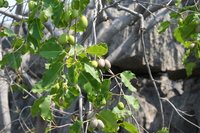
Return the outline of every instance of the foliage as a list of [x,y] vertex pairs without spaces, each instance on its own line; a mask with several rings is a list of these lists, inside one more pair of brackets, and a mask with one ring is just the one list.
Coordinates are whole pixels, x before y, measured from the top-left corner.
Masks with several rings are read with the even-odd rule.
[[158,29],[158,32],[164,32],[170,25],[170,24],[174,22],[174,20],[178,22],[173,34],[175,39],[180,43],[183,45],[186,50],[185,54],[183,58],[183,63],[185,64],[186,70],[187,75],[189,76],[191,75],[193,70],[196,66],[197,61],[200,59],[200,15],[198,6],[194,5],[190,5],[182,7],[180,7],[180,2],[182,1],[177,1],[176,5],[179,7],[178,10],[179,11],[174,11],[170,13],[170,16],[171,20],[169,21],[165,21],[161,23]]
[[[31,0],[29,3],[29,9],[30,9],[28,18],[17,23],[27,23],[28,27],[28,31],[27,35],[21,36],[15,34],[12,30],[5,28],[0,34],[1,37],[13,37],[12,48],[13,50],[5,55],[0,63],[1,68],[9,67],[18,72],[22,61],[21,56],[27,53],[36,55],[44,58],[47,62],[47,66],[43,76],[32,88],[32,92],[41,95],[38,99],[35,100],[31,110],[32,115],[35,116],[40,115],[45,120],[49,122],[55,120],[52,108],[68,109],[80,95],[85,94],[85,95],[95,111],[95,116],[99,118],[105,124],[105,128],[101,130],[108,132],[117,132],[119,126],[130,132],[135,133],[138,131],[132,123],[125,122],[125,118],[131,115],[130,111],[125,108],[121,110],[117,110],[117,105],[112,109],[105,109],[115,102],[112,100],[113,94],[110,87],[112,78],[119,79],[130,92],[135,92],[136,90],[131,83],[131,80],[137,77],[130,71],[126,71],[116,75],[112,73],[110,69],[106,70],[91,64],[91,61],[99,59],[108,53],[108,48],[106,44],[102,42],[97,44],[93,44],[92,46],[84,47],[76,42],[76,36],[77,32],[85,32],[87,23],[85,17],[83,17],[83,12],[86,8],[90,0],[74,0],[69,3],[64,3],[63,1],[55,0],[39,0],[41,1]],[[56,28],[61,30],[64,29],[67,36],[64,36],[60,39],[52,34],[50,37],[46,37],[45,32],[45,22],[50,21]],[[138,101],[131,95],[125,95],[122,93],[117,99],[124,99],[127,103],[127,105],[137,110],[139,107]],[[70,127],[70,133],[81,132],[81,126],[91,119],[87,119],[83,121],[79,118]],[[104,78],[104,73],[108,73],[112,74],[111,78]],[[6,7],[6,1],[2,1],[5,3],[0,3],[0,7]],[[73,37],[74,42],[70,41],[69,37]],[[119,119],[124,121],[122,123],[118,123]],[[16,2],[21,3],[21,1],[19,0]],[[51,130],[50,126],[47,130]],[[85,22],[78,22],[83,21]]]
[[164,127],[157,132],[158,133],[169,133],[168,128]]

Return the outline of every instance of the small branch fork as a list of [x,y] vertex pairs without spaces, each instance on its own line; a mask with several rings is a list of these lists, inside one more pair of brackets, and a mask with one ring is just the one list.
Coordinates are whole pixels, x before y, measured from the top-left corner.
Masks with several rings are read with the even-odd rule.
[[163,106],[161,100],[160,94],[158,88],[154,79],[152,75],[152,74],[149,63],[147,57],[146,53],[146,49],[144,39],[145,26],[144,25],[144,19],[143,15],[139,13],[129,9],[130,8],[127,8],[118,4],[116,4],[116,8],[119,10],[123,10],[131,14],[139,17],[140,19],[140,29],[141,41],[143,49],[144,58],[147,68],[150,78],[152,81],[158,97],[159,101],[160,109],[162,120],[162,127],[164,127],[164,117]]

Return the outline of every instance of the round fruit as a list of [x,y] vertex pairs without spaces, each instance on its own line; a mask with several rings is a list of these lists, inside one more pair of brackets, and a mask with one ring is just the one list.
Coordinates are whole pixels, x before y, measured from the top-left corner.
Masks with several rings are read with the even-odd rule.
[[105,60],[104,59],[100,59],[96,62],[98,62],[98,67],[100,68],[104,68],[105,66]]
[[61,45],[62,43],[62,45],[67,43],[69,39],[68,35],[64,33],[64,35],[63,33],[60,37],[59,35],[58,41]]
[[38,4],[34,1],[30,1],[28,5],[29,9],[29,10],[33,10],[37,5]]
[[121,102],[119,102],[117,106],[119,110],[123,110],[124,108],[124,104]]
[[103,129],[105,126],[103,122],[101,122],[103,121],[98,119],[98,121],[97,119],[98,123],[97,128],[99,129]]
[[40,11],[39,17],[41,22],[44,23],[48,20],[48,18],[44,11],[42,11],[41,13]]
[[70,35],[69,34],[68,39],[70,44],[73,45],[74,45],[75,41],[75,40],[74,36]]
[[195,46],[195,44],[193,42],[191,45],[190,43],[190,48],[194,48]]
[[87,16],[82,15],[80,18],[79,23],[81,27],[86,28],[88,25],[88,21],[86,17]]
[[95,118],[93,118],[90,122],[90,127],[92,128],[96,128],[97,127],[99,123],[97,119]]
[[96,68],[98,67],[98,62],[96,60],[92,60],[94,61],[91,61],[91,65]]
[[107,70],[111,68],[111,64],[109,60],[105,59],[105,67]]

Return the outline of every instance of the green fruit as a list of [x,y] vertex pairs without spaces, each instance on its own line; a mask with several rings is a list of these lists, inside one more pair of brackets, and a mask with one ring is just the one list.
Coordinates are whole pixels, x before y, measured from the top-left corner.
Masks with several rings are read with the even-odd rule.
[[111,64],[109,60],[105,59],[105,67],[108,71],[111,67]]
[[70,44],[73,45],[75,44],[75,40],[74,36],[70,35],[68,36],[69,40],[68,38]]
[[98,67],[98,62],[96,60],[92,60],[94,61],[91,61],[91,65],[96,68]]
[[97,128],[99,129],[103,129],[105,126],[103,122],[101,122],[103,121],[98,119],[98,121],[97,119],[98,123]]
[[38,4],[34,1],[30,1],[28,5],[30,11],[34,9],[37,5]]
[[104,68],[105,66],[105,60],[104,59],[100,59],[96,62],[98,62],[98,67],[100,68]]
[[123,110],[124,108],[124,104],[121,102],[119,102],[117,106],[119,110]]
[[39,18],[42,23],[43,23],[47,22],[48,18],[45,12],[46,11],[42,11],[41,13],[40,11]]
[[64,35],[63,33],[60,37],[59,35],[58,42],[63,45],[67,43],[69,39],[69,36],[68,35],[64,33]]
[[86,17],[87,16],[82,15],[80,18],[79,22],[79,26],[85,28],[88,26],[88,21]]

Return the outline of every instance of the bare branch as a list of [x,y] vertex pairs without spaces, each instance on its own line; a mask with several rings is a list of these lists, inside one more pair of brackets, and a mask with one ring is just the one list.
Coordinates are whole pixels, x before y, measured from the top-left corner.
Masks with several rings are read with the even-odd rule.
[[200,126],[199,126],[196,124],[192,122],[183,116],[177,108],[166,98],[160,98],[163,100],[168,102],[174,109],[179,116],[192,125],[198,128],[199,130],[200,128]]
[[4,9],[0,9],[0,13],[7,16],[12,18],[16,20],[28,19],[28,17],[20,15],[15,14],[11,12],[3,10]]
[[119,10],[123,10],[139,17],[141,22],[140,24],[140,28],[141,34],[140,32],[141,37],[141,41],[143,49],[144,58],[147,68],[150,78],[152,81],[158,97],[160,108],[161,115],[162,119],[162,127],[164,127],[164,118],[163,107],[162,103],[160,99],[160,94],[158,90],[158,88],[152,75],[152,74],[148,60],[147,61],[146,51],[144,39],[144,29],[145,31],[144,23],[144,19],[143,15],[139,13],[129,9],[120,5],[117,5],[117,7]]

